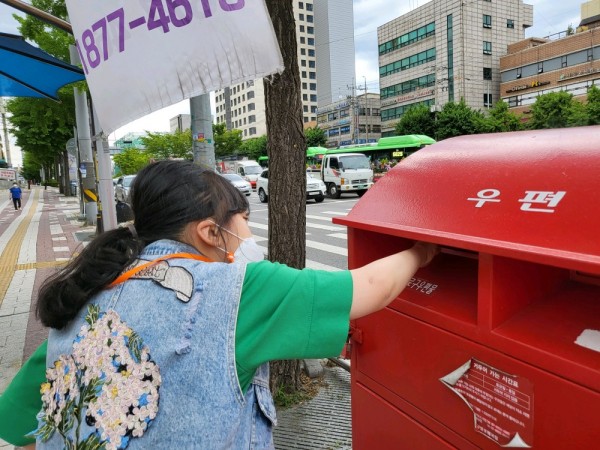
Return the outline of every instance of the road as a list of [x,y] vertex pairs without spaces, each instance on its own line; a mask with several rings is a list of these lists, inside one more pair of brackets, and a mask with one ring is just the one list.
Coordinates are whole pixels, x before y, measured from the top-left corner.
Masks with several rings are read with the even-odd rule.
[[[312,200],[307,201],[306,208],[306,252],[307,256],[306,267],[325,270],[347,269],[347,232],[346,227],[338,225],[332,223],[332,217],[346,216],[359,199],[355,194],[347,194],[336,200],[327,198],[321,203],[317,203]],[[254,191],[249,197],[250,207],[250,228],[258,244],[263,246],[266,254],[268,245],[268,204],[260,203],[257,195]]]

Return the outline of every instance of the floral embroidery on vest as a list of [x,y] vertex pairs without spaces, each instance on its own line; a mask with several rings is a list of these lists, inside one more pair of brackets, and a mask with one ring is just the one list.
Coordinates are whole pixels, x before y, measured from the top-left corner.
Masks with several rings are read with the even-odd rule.
[[[60,434],[67,449],[125,449],[132,437],[141,437],[158,414],[159,392],[161,378],[158,366],[151,359],[148,349],[137,334],[123,322],[115,311],[100,313],[98,305],[89,305],[84,324],[74,342],[72,355],[62,355],[46,373],[47,380],[41,387],[43,406],[38,418],[42,424],[35,433],[45,443],[56,431]],[[80,435],[83,423],[95,430],[86,436]]]

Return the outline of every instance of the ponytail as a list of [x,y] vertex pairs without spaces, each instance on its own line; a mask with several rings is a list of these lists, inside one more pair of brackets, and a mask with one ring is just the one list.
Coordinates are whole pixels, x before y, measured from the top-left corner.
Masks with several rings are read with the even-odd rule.
[[89,299],[106,287],[121,274],[121,272],[137,258],[144,247],[144,241],[135,238],[129,228],[118,228],[101,234],[92,240],[87,247],[62,270],[44,282],[40,289],[36,311],[37,316],[45,326],[57,329],[61,329],[70,322]]

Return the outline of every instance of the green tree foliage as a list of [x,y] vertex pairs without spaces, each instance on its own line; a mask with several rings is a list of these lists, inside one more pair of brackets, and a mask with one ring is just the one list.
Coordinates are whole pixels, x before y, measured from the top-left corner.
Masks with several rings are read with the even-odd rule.
[[[40,48],[50,54],[66,62],[69,62],[69,45],[74,44],[74,40],[73,36],[30,15],[20,16],[12,15],[20,23],[19,31],[24,37],[37,43]],[[64,0],[32,0],[30,3],[35,7],[63,20],[68,20],[66,5]]]
[[458,103],[450,102],[445,104],[442,109],[437,115],[436,120],[436,130],[435,139],[440,140],[456,136],[474,134],[479,132],[483,115],[479,112],[472,109],[467,105],[463,99]]
[[600,90],[597,86],[593,85],[588,91],[587,96],[587,103],[586,107],[589,125],[595,125],[600,124]]
[[183,131],[177,130],[174,134],[166,133],[155,133],[146,131],[146,136],[140,138],[149,156],[157,159],[180,158],[191,160],[193,158],[192,139],[191,129]]
[[21,175],[27,180],[41,181],[40,170],[42,167],[41,163],[35,159],[35,155],[30,152],[23,152],[23,166],[21,170]]
[[304,132],[305,134],[306,143],[307,147],[320,147],[324,146],[327,141],[327,138],[324,130],[317,126],[313,127],[306,128]]
[[11,115],[10,120],[12,125],[11,132],[16,138],[16,143],[23,151],[32,153],[32,160],[48,168],[65,149],[65,144],[73,135],[73,128],[75,124],[74,104],[72,88],[63,88],[59,92],[60,103],[48,99],[28,98],[14,98],[7,103],[7,109]]
[[116,168],[118,168],[117,172],[121,175],[126,175],[135,174],[142,168],[150,162],[151,156],[149,152],[133,147],[122,150],[122,152],[113,156],[113,160],[115,164]]
[[503,101],[498,101],[489,111],[489,115],[487,116],[480,117],[479,126],[479,132],[484,132],[488,133],[501,132],[516,131],[524,129],[524,125],[523,124],[517,115],[509,111],[508,104]]
[[428,106],[420,104],[410,108],[403,114],[400,121],[396,125],[395,129],[397,136],[415,134],[425,135],[433,137],[436,133],[436,126],[435,115],[430,110]]
[[268,136],[264,135],[256,138],[252,138],[242,141],[240,149],[240,153],[247,156],[252,160],[257,160],[261,156],[267,156],[267,137]]
[[231,156],[239,153],[242,145],[242,131],[237,129],[231,130],[227,130],[224,123],[217,124],[213,124],[213,134],[215,150],[215,157]]
[[528,124],[529,128],[535,129],[556,128],[562,128],[579,124],[584,120],[581,116],[584,110],[579,102],[573,99],[573,95],[564,91],[559,91],[538,96],[531,108],[531,115]]

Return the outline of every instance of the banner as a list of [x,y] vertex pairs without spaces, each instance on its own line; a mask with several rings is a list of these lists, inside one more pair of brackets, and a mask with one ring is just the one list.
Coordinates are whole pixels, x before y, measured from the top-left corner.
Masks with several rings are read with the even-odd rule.
[[134,120],[185,99],[244,81],[254,80],[283,70],[283,61],[264,0],[65,0],[78,51],[101,127],[106,134]]

